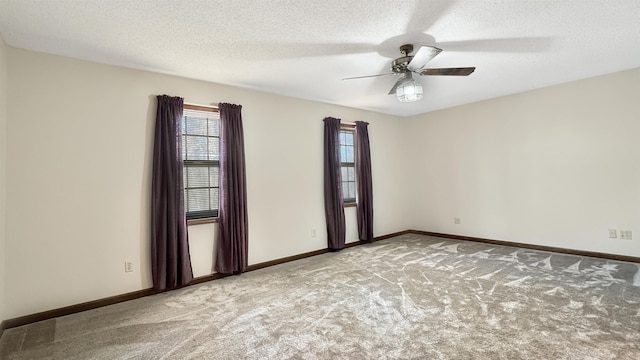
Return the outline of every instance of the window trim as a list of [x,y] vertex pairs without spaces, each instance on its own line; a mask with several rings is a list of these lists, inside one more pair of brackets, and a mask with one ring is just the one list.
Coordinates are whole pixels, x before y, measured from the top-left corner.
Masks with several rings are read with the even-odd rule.
[[[214,223],[218,221],[219,213],[219,209],[193,212],[188,212],[185,206],[185,216],[187,221],[187,225],[193,225],[209,223]],[[209,168],[214,167],[220,168],[219,160],[183,160],[183,170],[185,172],[187,167],[196,167],[200,166]],[[183,104],[183,115],[185,110],[189,110],[214,113],[219,113],[218,108],[214,107],[187,104]],[[183,189],[186,202],[186,191],[187,189],[186,184],[183,184]],[[186,136],[200,136],[198,135],[187,135],[183,134],[183,140],[186,140]],[[210,136],[202,136],[207,138]],[[210,189],[210,186],[205,188]],[[196,188],[188,188],[191,189],[198,189]]]
[[[355,125],[351,124],[340,124],[340,132],[345,131],[345,130],[353,133],[353,138],[354,142],[353,146],[354,150],[354,159],[353,163],[349,162],[343,162],[341,157],[340,160],[340,164],[341,170],[343,166],[353,167],[354,171],[354,176],[357,168],[356,165],[356,141],[357,134]],[[343,197],[343,207],[353,207],[357,206],[357,180],[358,179],[354,180],[355,188],[356,193],[354,198],[344,199]],[[342,183],[345,182],[343,178]],[[343,144],[338,144],[341,146]]]

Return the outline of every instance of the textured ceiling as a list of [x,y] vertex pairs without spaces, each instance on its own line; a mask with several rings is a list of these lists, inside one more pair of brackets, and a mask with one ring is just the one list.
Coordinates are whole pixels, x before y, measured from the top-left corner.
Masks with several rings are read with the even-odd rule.
[[[231,1],[161,0],[0,0],[0,32],[10,46],[82,59],[169,74],[403,116],[411,115],[640,66],[640,0],[462,0],[458,1],[336,0],[235,0]],[[387,93],[396,81],[396,76],[390,76],[343,81],[341,78],[389,72],[389,62],[400,55],[398,48],[405,43],[437,46],[445,50],[426,67],[478,67],[470,77],[417,77],[424,87],[425,98],[416,103],[401,103]]]

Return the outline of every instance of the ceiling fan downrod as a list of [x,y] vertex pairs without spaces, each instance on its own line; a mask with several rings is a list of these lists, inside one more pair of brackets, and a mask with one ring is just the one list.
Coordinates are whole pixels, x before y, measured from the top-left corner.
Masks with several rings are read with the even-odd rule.
[[413,50],[414,48],[412,44],[405,44],[400,47],[400,51],[403,56],[392,61],[391,65],[391,69],[394,73],[399,74],[405,73],[408,71],[407,66],[413,58],[413,56],[409,55]]

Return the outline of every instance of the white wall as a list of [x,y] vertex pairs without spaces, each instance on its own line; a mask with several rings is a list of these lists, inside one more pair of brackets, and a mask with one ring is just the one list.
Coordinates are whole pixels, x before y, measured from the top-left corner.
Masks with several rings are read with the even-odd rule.
[[[413,197],[411,226],[416,229],[607,253],[640,256],[640,100],[640,69],[626,71],[426,114],[408,119],[406,131],[414,165],[411,172]],[[608,239],[608,228],[633,230],[634,240]],[[453,217],[461,218],[461,225],[454,225]]]
[[[155,118],[155,94],[183,96],[188,103],[211,104],[221,101],[242,104],[246,147],[249,219],[249,263],[253,264],[325,248],[326,238],[322,189],[322,159],[323,117],[334,116],[348,122],[369,121],[375,198],[375,236],[406,230],[409,224],[404,215],[403,190],[407,184],[404,157],[405,151],[401,125],[395,117],[198,81],[132,70],[8,48],[7,185],[6,270],[6,319],[151,287],[149,244],[149,202],[153,122]],[[216,224],[190,226],[190,242],[195,277],[212,273],[213,243]],[[348,208],[349,241],[354,241],[355,217]],[[124,273],[124,260],[134,261],[134,273]],[[318,229],[318,237],[311,237],[311,228]]]
[[5,261],[6,257],[5,246],[5,230],[6,178],[6,134],[7,96],[6,92],[7,86],[7,48],[1,35],[0,36],[0,322],[5,318]]

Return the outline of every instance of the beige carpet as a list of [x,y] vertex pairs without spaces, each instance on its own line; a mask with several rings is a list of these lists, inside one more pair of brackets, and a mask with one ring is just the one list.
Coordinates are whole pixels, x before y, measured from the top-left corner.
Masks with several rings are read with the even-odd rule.
[[640,359],[640,267],[636,264],[414,235],[404,236],[285,264],[167,293],[5,331],[0,351],[3,359],[411,359]]

